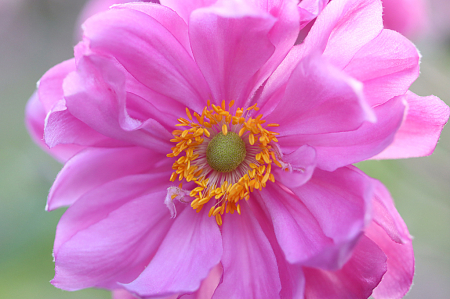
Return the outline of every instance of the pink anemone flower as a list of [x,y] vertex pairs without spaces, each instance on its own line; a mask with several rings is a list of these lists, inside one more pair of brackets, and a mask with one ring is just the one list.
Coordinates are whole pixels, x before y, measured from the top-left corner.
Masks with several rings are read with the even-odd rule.
[[294,46],[301,26],[298,1],[204,0],[181,1],[161,0],[161,4],[131,3],[116,6],[85,21],[83,39],[75,48],[75,57],[54,67],[43,76],[26,109],[27,126],[33,138],[64,164],[51,189],[47,204],[48,210],[69,206],[58,224],[54,246],[55,274],[52,284],[67,291],[95,287],[113,290],[116,297],[136,296],[140,298],[369,298],[401,298],[411,287],[414,269],[414,258],[410,235],[389,194],[382,184],[368,177],[351,164],[367,159],[418,157],[431,154],[449,115],[449,108],[435,96],[421,98],[407,90],[419,74],[419,55],[413,44],[396,32],[383,29],[381,1],[332,0],[319,15],[303,43]]

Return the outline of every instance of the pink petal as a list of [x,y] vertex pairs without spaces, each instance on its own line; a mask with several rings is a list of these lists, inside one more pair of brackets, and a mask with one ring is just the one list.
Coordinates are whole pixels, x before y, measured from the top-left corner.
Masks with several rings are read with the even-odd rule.
[[123,289],[117,289],[119,290],[114,290],[112,293],[112,299],[135,299],[138,297],[136,297],[127,291]]
[[[119,9],[123,8],[127,9],[131,9],[142,12],[146,14],[151,17],[157,21],[177,39],[180,44],[184,47],[186,51],[191,52],[190,42],[189,41],[188,28],[182,18],[178,15],[171,9],[169,9],[165,6],[156,4],[152,5],[145,3],[133,2],[135,3],[129,3],[122,5],[118,5],[114,6],[114,9]],[[149,2],[148,0],[143,2]]]
[[315,168],[317,162],[316,159],[316,154],[314,148],[304,145],[299,148],[293,152],[288,154],[282,154],[280,163],[282,163],[283,169],[276,167],[271,171],[275,176],[276,181],[281,183],[289,188],[299,187],[308,181],[311,177]]
[[[394,242],[382,228],[374,223],[366,230],[366,235],[380,247],[387,256],[387,271],[380,283],[375,289],[373,295],[377,299],[396,299],[403,298],[409,290],[412,284],[414,273],[414,255],[411,238],[401,244]],[[408,234],[407,228],[406,230],[403,234]]]
[[48,148],[43,140],[44,132],[44,125],[46,113],[42,104],[39,100],[38,93],[35,91],[30,98],[27,103],[25,111],[25,123],[30,134],[33,140],[40,146],[44,149]]
[[67,290],[76,290],[89,287],[119,288],[118,282],[127,283],[136,278],[144,269],[158,248],[173,221],[163,203],[168,185],[167,177],[157,173],[124,177],[106,184],[87,193],[69,208],[60,220],[57,229],[54,248],[55,266],[55,277],[51,283],[57,287]]
[[262,201],[266,206],[273,224],[278,243],[283,250],[286,260],[292,264],[303,264],[326,248],[334,245],[333,240],[325,235],[319,223],[314,216],[302,202],[301,200],[294,195],[286,192],[283,188],[274,184],[269,184],[260,192]]
[[304,28],[307,24],[318,16],[328,3],[329,0],[302,0],[298,5],[299,12],[301,17],[300,18],[300,28]]
[[126,94],[125,87],[125,76],[112,60],[95,55],[91,56],[85,56],[79,60],[77,72],[71,73],[66,79],[64,83],[64,89],[67,108],[71,114],[96,131],[106,136],[133,144],[151,148],[158,151],[166,153],[170,151],[170,144],[168,141],[172,136],[163,126],[153,119],[149,119],[144,122],[131,118],[127,113],[125,109]]
[[61,162],[65,161],[84,148],[83,146],[73,145],[62,145],[50,148],[44,142],[44,133],[45,119],[47,114],[57,103],[63,99],[63,94],[62,83],[66,76],[75,69],[75,63],[74,59],[70,59],[55,66],[45,73],[38,83],[38,90],[36,94],[31,97],[26,109],[26,120],[30,133],[37,144],[41,146],[42,148]]
[[67,109],[65,100],[63,99],[58,102],[55,105],[47,115],[44,128],[44,138],[46,145],[52,149],[57,146],[74,145],[83,146],[118,146],[129,145],[129,144],[109,138],[99,133],[72,115]]
[[218,0],[192,0],[188,1],[170,0],[160,0],[161,4],[168,7],[172,9],[181,17],[182,17],[186,24],[190,23],[189,22],[191,13],[196,9],[209,6],[215,3]]
[[[331,270],[340,268],[349,258],[352,250],[366,225],[370,222],[371,212],[371,203],[373,188],[372,180],[354,167],[345,167],[332,172],[316,169],[311,179],[305,184],[292,190],[301,202],[296,204],[293,199],[284,198],[289,210],[295,208],[296,212],[292,211],[292,217],[298,225],[305,225],[309,223],[316,233],[318,233],[317,222],[325,236],[333,241],[333,247],[326,238],[317,236],[309,236],[310,241],[316,241],[311,252],[306,256],[294,251],[293,244],[289,244],[288,236],[284,235],[286,247],[284,251],[292,252],[292,259],[309,258],[308,264]],[[284,234],[285,225],[279,229],[279,235]],[[307,221],[308,209],[312,217]],[[306,242],[303,240],[298,240],[297,243]],[[302,211],[302,203],[305,207]]]
[[82,24],[90,17],[96,14],[109,9],[112,5],[123,2],[127,2],[127,0],[91,0],[86,3],[81,12],[79,15],[76,26],[76,31],[75,29],[77,41],[78,40],[82,39],[83,35]]
[[[155,162],[164,158],[162,155],[156,154],[144,148],[133,147],[131,148],[93,148],[87,149],[75,156],[66,163],[56,178],[50,190],[46,210],[52,210],[64,206],[68,206],[72,204],[79,198],[88,191],[113,180],[130,175],[144,173],[152,170],[155,166]],[[166,164],[167,170],[170,178],[170,165]]]
[[186,107],[181,105],[173,100],[159,94],[153,92],[144,86],[142,89],[133,88],[133,92],[142,92],[138,95],[131,92],[127,92],[126,103],[126,110],[128,115],[132,118],[139,120],[141,124],[150,119],[154,119],[168,131],[172,131],[175,126],[178,122],[177,119],[186,114]]
[[247,201],[251,209],[252,214],[254,215],[267,239],[269,241],[276,258],[279,276],[282,288],[280,294],[280,298],[303,298],[304,294],[304,282],[305,282],[303,274],[302,267],[298,265],[293,265],[288,262],[282,249],[277,239],[269,212],[263,201],[263,200],[258,191],[256,191],[252,194],[256,197],[252,200]]
[[372,107],[383,103],[396,96],[403,95],[417,78],[419,74],[419,60],[420,56],[415,46],[407,39],[396,32],[388,30],[384,30],[378,36],[359,50],[344,70],[348,74],[364,84],[364,93],[368,101]]
[[63,82],[67,75],[73,71],[75,71],[76,66],[74,59],[70,59],[59,64],[55,66],[45,73],[38,83],[38,89],[39,99],[43,105],[45,112],[48,113],[58,101],[62,100],[64,96],[63,91]]
[[308,268],[304,268],[305,278],[306,276],[305,298],[350,299],[359,299],[368,298],[371,294],[373,289],[377,286],[386,270],[386,257],[382,250],[373,242],[368,238],[363,236],[355,249],[351,259],[344,265],[342,269],[333,272],[318,269]]
[[61,162],[65,162],[73,156],[78,152],[84,149],[84,147],[75,145],[61,145],[51,148],[44,142],[44,127],[45,123],[46,113],[42,104],[39,100],[37,92],[35,92],[31,97],[28,102],[26,106],[25,113],[25,123],[29,133],[36,144],[38,144],[43,150],[47,152]]
[[271,114],[265,117],[268,123],[280,123],[277,131],[281,136],[303,134],[320,134],[344,131],[355,130],[365,121],[375,122],[376,118],[371,109],[364,100],[361,83],[349,77],[318,56],[310,56],[301,61],[292,74],[287,85],[284,97]]
[[406,92],[406,100],[408,105],[406,118],[403,122],[396,134],[394,140],[391,145],[382,152],[374,157],[374,159],[392,159],[416,157],[426,156],[432,154],[437,144],[442,129],[449,119],[450,109],[445,103],[435,96],[421,97],[411,92]]
[[224,270],[223,281],[218,287],[212,298],[216,299],[240,298],[269,299],[280,298],[281,285],[277,267],[276,259],[272,248],[267,238],[252,213],[245,201],[241,206],[242,216],[237,214],[225,214],[222,231],[224,251],[222,262]]
[[[119,102],[120,105],[119,110],[121,120],[126,126],[126,122],[130,117],[139,121],[130,120],[131,123],[138,125],[143,123],[150,118],[156,120],[168,130],[171,131],[178,118],[186,113],[186,106],[183,104],[175,100],[154,91],[135,79],[130,73],[119,64],[115,64],[116,72],[122,72],[125,76],[125,81],[126,99]],[[85,42],[80,42],[75,48],[75,56],[78,62],[84,59],[84,57],[92,54]]]
[[261,107],[261,111],[264,115],[269,114],[280,101],[284,94],[285,89],[293,71],[297,68],[299,63],[306,55],[304,49],[304,44],[300,44],[292,47],[284,59],[274,71],[265,83],[261,91],[261,95],[259,95],[258,102],[259,107]]
[[[89,44],[85,42],[80,42],[75,48],[75,55],[81,75],[105,77],[107,79],[96,79],[100,81],[106,80],[115,93],[116,99],[110,103],[117,112],[120,126],[125,130],[135,130],[144,127],[147,120],[153,119],[160,123],[167,130],[171,131],[180,116],[186,113],[186,106],[177,101],[152,90],[138,81],[121,65],[113,61],[105,59],[99,56],[92,55],[92,51],[88,48]],[[140,8],[137,2],[129,6]],[[91,60],[92,68],[85,66],[90,63],[85,60]],[[115,7],[120,8],[127,7],[128,5]],[[112,80],[112,74],[115,74],[115,80]],[[87,70],[91,74],[85,74]]]
[[276,22],[275,18],[268,13],[251,6],[244,1],[226,0],[212,6],[195,10],[191,15],[189,26],[190,39],[194,56],[211,89],[214,103],[219,104],[224,99],[227,103],[234,99],[237,106],[241,107],[254,86],[251,80],[254,75],[268,60],[276,49],[269,39],[268,34]]
[[[88,54],[77,58],[77,71],[68,75],[63,85],[66,99],[68,103],[69,109],[77,113],[82,121],[86,120],[95,128],[102,125],[95,122],[91,114],[93,114],[104,122],[117,122],[121,129],[128,131],[136,130],[141,124],[140,120],[133,119],[129,116],[126,110],[126,76],[125,72],[116,62],[111,59],[106,59],[103,57]],[[92,100],[92,96],[87,98],[86,104],[88,112],[81,114],[79,106],[82,106],[82,100],[75,97],[80,93],[99,94],[106,94],[106,96],[99,95]],[[107,129],[99,128],[102,131],[108,131]],[[75,101],[77,106],[71,104]],[[109,121],[107,118],[113,118]],[[98,100],[104,98],[103,101]]]
[[290,148],[294,149],[299,146],[306,144],[313,147],[316,151],[317,157],[317,167],[330,171],[350,164],[359,162],[374,156],[391,144],[396,132],[401,125],[404,115],[405,108],[404,101],[404,97],[396,97],[385,103],[374,108],[378,121],[374,124],[366,122],[361,127],[354,131],[325,134],[288,136],[279,138],[279,143],[283,145],[283,148]]
[[219,264],[212,269],[208,275],[202,282],[200,288],[195,293],[191,294],[187,294],[180,297],[179,299],[211,299],[218,285],[221,281],[222,276],[223,272],[223,268],[221,264]]
[[292,73],[302,59],[307,56],[318,52],[323,53],[325,58],[333,65],[339,69],[343,69],[357,52],[366,44],[377,36],[382,31],[381,8],[381,3],[377,0],[360,1],[358,0],[333,0],[324,9],[316,20],[304,43],[293,47],[282,62],[268,80],[264,87],[259,102],[260,106],[284,89]]
[[315,23],[308,34],[305,40],[305,52],[310,53],[318,50],[323,51],[324,55],[331,63],[339,68],[345,67],[355,54],[366,44],[378,35],[383,28],[382,19],[382,8],[381,1],[375,0],[359,1],[361,0],[332,0],[325,8],[316,19]]
[[[276,22],[268,34],[269,41],[275,46],[275,51],[269,59],[259,71],[255,75],[253,79],[253,89],[250,94],[254,94],[280,64],[292,48],[297,39],[300,27],[299,26],[299,15],[297,11],[297,6],[295,1],[285,0],[279,1],[258,1],[254,4],[258,4],[260,8],[269,13],[277,19]],[[255,103],[256,97],[251,102],[247,101],[248,105],[242,105],[245,106],[249,106]],[[257,101],[259,105],[261,103]]]
[[[77,37],[82,38],[83,33],[81,29],[84,22],[90,17],[96,14],[109,9],[113,5],[121,3],[126,3],[130,0],[91,0],[87,2],[80,14],[78,19],[76,29],[77,27]],[[135,1],[144,2],[159,3],[159,0],[137,0]]]
[[406,225],[396,209],[393,201],[387,189],[380,182],[376,182],[376,187],[373,202],[373,222],[366,231],[365,234],[380,247],[387,256],[387,271],[381,282],[374,291],[374,298],[394,299],[401,298],[409,291],[413,280],[414,272],[414,254],[412,244],[412,239],[409,233]]
[[[209,90],[203,77],[190,54],[174,35],[156,19],[148,14],[134,9],[127,9],[125,5],[119,9],[112,9],[89,19],[84,25],[85,29],[84,35],[89,42],[90,49],[96,53],[114,56],[132,76],[149,88],[165,96],[172,98],[201,113],[206,100],[209,96]],[[176,14],[167,13],[168,20],[162,23],[167,24],[171,22],[180,23]],[[150,9],[155,6],[149,5]],[[152,28],[152,30],[145,29]]]
[[192,293],[199,289],[201,281],[205,279],[212,268],[219,263],[222,255],[222,239],[217,224],[213,218],[208,217],[208,209],[203,209],[199,214],[189,207],[179,214],[151,262],[136,280],[123,286],[132,292],[144,297],[157,296],[168,296],[172,294],[183,293]]
[[410,236],[406,225],[396,209],[392,198],[387,189],[381,182],[374,180],[375,186],[373,201],[373,221],[379,226],[384,229],[390,238],[395,242],[400,244],[405,243],[411,242],[411,236]]

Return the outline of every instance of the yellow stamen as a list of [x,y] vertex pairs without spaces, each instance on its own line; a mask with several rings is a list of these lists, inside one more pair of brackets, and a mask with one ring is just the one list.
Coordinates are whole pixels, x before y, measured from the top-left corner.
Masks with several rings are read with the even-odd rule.
[[240,129],[239,133],[239,137],[242,137],[243,133],[244,134],[246,130],[246,128],[244,127]]
[[216,214],[218,215],[215,215],[216,221],[219,226],[223,225],[222,224],[222,218],[220,214]]
[[[244,111],[259,110],[257,103],[245,109],[237,107],[234,116],[230,112],[235,102],[230,100],[228,107],[223,99],[220,105],[215,105],[208,101],[201,113],[193,112],[186,108],[187,119],[179,117],[177,127],[186,127],[172,131],[174,137],[170,141],[175,143],[167,157],[176,158],[172,166],[173,172],[170,177],[170,181],[182,181],[195,182],[197,186],[190,191],[189,196],[193,198],[190,206],[198,212],[206,205],[214,201],[208,213],[209,217],[214,216],[218,225],[222,225],[222,216],[226,213],[241,213],[240,200],[250,200],[250,193],[256,190],[262,190],[268,182],[275,182],[275,178],[271,171],[272,164],[282,167],[273,149],[278,133],[267,130],[268,127],[278,127],[278,124],[266,124],[261,113],[255,118],[244,115]],[[245,143],[245,147],[252,150],[245,155],[249,155],[239,166],[239,172],[244,174],[237,177],[234,169],[228,172],[211,169],[210,160],[206,162],[206,149],[211,140],[220,133],[226,136],[230,132],[238,132],[238,136]],[[182,188],[181,182],[178,188]]]
[[252,134],[250,134],[249,137],[249,141],[251,145],[254,145],[255,141],[254,135]]
[[190,121],[191,120],[192,122],[192,118],[193,119],[191,114],[188,108],[186,106],[186,113]]
[[228,129],[226,124],[223,124],[222,127],[222,131],[223,135],[225,135],[226,136],[228,132]]

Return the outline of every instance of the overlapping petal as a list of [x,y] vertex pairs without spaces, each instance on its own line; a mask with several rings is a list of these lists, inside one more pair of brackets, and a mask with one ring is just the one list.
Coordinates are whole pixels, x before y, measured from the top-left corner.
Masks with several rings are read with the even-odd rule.
[[[190,52],[191,50],[188,33],[188,28],[186,25],[177,13],[163,5],[151,5],[137,2],[133,2],[127,4],[114,6],[114,9],[118,9],[122,8],[126,9],[130,9],[145,13],[159,23],[175,37],[178,42],[183,46],[186,51]],[[185,1],[184,3],[189,3],[189,1]]]
[[330,171],[332,171],[340,167],[365,160],[383,151],[392,141],[404,118],[405,110],[404,97],[395,97],[387,102],[374,108],[378,121],[375,123],[365,123],[356,130],[352,131],[317,135],[301,135],[280,137],[280,143],[285,148],[295,148],[302,145],[307,144],[311,146],[316,150],[317,158],[317,167]]
[[46,113],[50,111],[56,103],[63,99],[64,95],[63,88],[63,82],[67,75],[72,72],[76,69],[75,59],[69,59],[59,64],[47,71],[44,75],[40,80],[38,84],[38,89],[39,99],[43,106]]
[[301,200],[294,195],[289,193],[278,186],[269,185],[261,191],[261,198],[270,214],[278,241],[288,262],[293,263],[304,263],[319,253],[325,248],[333,246],[333,240],[325,235],[319,223],[314,216],[302,202]]
[[200,286],[202,280],[206,278],[212,268],[219,263],[222,255],[222,240],[219,229],[216,224],[208,216],[206,208],[198,214],[193,210],[189,208],[183,210],[177,217],[171,228],[165,236],[164,240],[151,262],[142,272],[137,279],[128,284],[124,285],[130,291],[143,297],[160,296],[167,296],[180,293],[182,294],[195,292]]
[[329,269],[339,269],[349,258],[356,243],[364,228],[368,224],[371,214],[371,201],[373,189],[372,183],[369,178],[352,168],[342,168],[333,172],[327,172],[316,169],[311,179],[305,184],[291,190],[294,194],[272,188],[268,186],[261,193],[270,213],[278,240],[289,262]]
[[209,6],[215,3],[218,0],[194,0],[188,1],[168,0],[160,0],[161,4],[168,7],[172,9],[188,24],[190,19],[191,13],[195,10],[200,8]]
[[320,13],[325,7],[328,4],[329,0],[302,0],[298,5],[299,12],[300,16],[300,28],[304,28],[307,24],[317,17]]
[[346,73],[360,81],[364,84],[364,93],[367,100],[372,107],[386,102],[395,96],[404,95],[411,85],[417,78],[419,74],[419,60],[420,56],[415,46],[408,40],[396,32],[388,30],[383,30],[379,35],[359,50],[344,69]]
[[[187,107],[200,112],[203,108],[205,99],[209,98],[209,89],[202,75],[190,54],[177,38],[156,19],[150,15],[134,9],[119,8],[121,9],[113,9],[90,18],[84,25],[85,29],[84,34],[88,41],[90,50],[100,54],[111,55],[135,78],[146,86],[154,91],[183,103]],[[177,15],[168,13],[166,16],[174,22],[178,22]],[[152,28],[152,30],[143,30],[143,28]]]
[[287,261],[284,253],[277,239],[272,223],[271,216],[259,193],[255,193],[255,201],[248,201],[252,214],[256,219],[271,246],[277,262],[278,272],[282,288],[280,292],[280,298],[303,298],[304,294],[304,288],[305,280],[301,265],[292,264]]
[[74,59],[70,59],[55,66],[45,73],[38,83],[38,89],[29,100],[26,109],[25,118],[27,127],[34,140],[45,150],[57,159],[63,162],[67,160],[85,147],[74,144],[62,144],[56,147],[55,147],[46,143],[44,139],[44,131],[47,115],[58,102],[63,101],[63,94],[62,83],[67,74],[75,69],[75,64]]
[[156,173],[125,177],[101,186],[87,193],[67,210],[58,225],[54,246],[55,268],[55,277],[52,281],[53,285],[66,290],[76,290],[88,287],[94,287],[119,288],[118,282],[127,283],[136,278],[145,268],[157,250],[173,221],[169,216],[169,212],[161,202],[165,196],[166,191],[164,187],[168,185],[164,173]]
[[[163,156],[155,153],[144,148],[134,147],[117,148],[90,148],[85,150],[74,157],[67,162],[56,178],[50,190],[46,210],[52,210],[64,206],[68,206],[72,204],[85,193],[104,184],[116,179],[130,175],[145,173],[155,168],[155,161],[159,161]],[[170,171],[170,164],[166,163],[166,171]]]
[[276,168],[271,171],[275,176],[277,182],[282,182],[280,183],[289,188],[293,188],[301,186],[309,180],[313,174],[317,162],[316,159],[316,154],[315,149],[309,146],[305,145],[300,147],[293,152],[289,153],[280,153],[283,163],[282,168]]
[[375,122],[376,118],[372,110],[366,102],[363,96],[361,83],[353,79],[326,62],[319,56],[310,56],[302,60],[295,69],[288,82],[284,96],[272,112],[265,119],[270,123],[277,123],[281,126],[276,130],[283,136],[306,134],[321,134],[354,130],[361,126],[365,121]]
[[407,92],[405,97],[407,104],[407,113],[406,117],[395,135],[393,142],[382,152],[374,157],[374,159],[392,159],[416,157],[426,156],[432,154],[437,144],[442,129],[449,119],[450,109],[444,102],[435,96],[421,97],[411,92]]
[[339,68],[345,67],[355,54],[370,41],[380,34],[383,27],[381,15],[382,9],[381,1],[377,0],[369,0],[365,1],[355,0],[334,0],[329,3],[318,17],[314,25],[305,40],[305,51],[309,53],[318,49],[323,51],[324,56],[328,58],[330,62]]
[[382,31],[383,27],[381,16],[382,7],[380,1],[376,0],[361,1],[357,0],[332,0],[319,15],[303,44],[292,48],[291,52],[287,59],[280,64],[276,77],[271,80],[270,85],[282,86],[287,80],[294,67],[302,58],[315,52],[323,53],[332,64],[341,69],[345,67],[355,54],[366,44],[377,36]]
[[[342,70],[351,60],[360,49],[377,36],[382,31],[381,8],[380,2],[376,0],[363,1],[353,0],[332,0],[320,14],[304,42],[301,44],[293,47],[278,67],[265,84],[261,95],[259,101],[261,105],[270,100],[277,102],[292,74],[301,60],[310,55],[317,53],[322,53],[329,63],[338,69]],[[275,103],[271,103],[271,108]]]
[[373,204],[373,221],[379,226],[384,229],[388,236],[394,241],[399,244],[406,243],[411,241],[411,237],[409,233],[405,223],[396,209],[393,201],[387,189],[382,183],[378,181],[374,181],[375,187],[374,191]]
[[241,209],[245,216],[244,218],[237,214],[227,214],[224,220],[222,234],[224,250],[224,254],[222,258],[222,263],[224,270],[223,281],[218,287],[212,298],[216,299],[237,298],[261,299],[280,298],[281,285],[275,256],[267,238],[247,205],[243,204]]
[[380,248],[372,241],[368,237],[363,236],[355,249],[351,258],[341,269],[333,272],[318,269],[304,268],[305,278],[306,276],[305,295],[306,298],[319,298],[340,299],[344,298],[353,299],[360,299],[367,298],[371,295],[372,291],[378,284],[386,271],[386,256]]
[[379,226],[373,223],[366,231],[366,235],[373,241],[374,241],[387,257],[387,271],[379,284],[374,291],[374,298],[379,299],[396,299],[403,298],[409,290],[412,284],[414,273],[414,254],[411,239],[405,240],[403,244],[397,243],[389,237],[387,233]]
[[[297,1],[287,0],[277,0],[273,1],[252,1],[260,6],[263,10],[268,12],[277,19],[274,25],[268,35],[270,41],[275,47],[275,51],[269,59],[253,78],[253,89],[250,95],[253,95],[261,85],[265,82],[287,55],[298,38],[299,30],[299,20],[300,17],[296,10]],[[248,106],[255,103],[253,100]]]
[[180,299],[211,299],[218,285],[221,281],[223,273],[223,268],[221,264],[219,264],[213,268],[208,275],[202,282],[200,287],[195,293],[191,294],[187,294],[180,297]]
[[275,47],[267,36],[277,20],[267,12],[250,5],[245,1],[228,0],[220,1],[215,5],[196,10],[191,14],[189,30],[192,48],[196,61],[211,89],[214,103],[219,104],[223,99],[227,102],[234,100],[238,106],[242,106],[254,86],[250,84],[252,78],[269,59],[275,51]]
[[[82,23],[90,17],[96,14],[106,10],[112,6],[117,4],[130,2],[127,0],[89,0],[85,5],[79,16],[76,29],[77,37],[82,38]],[[136,0],[140,2],[144,2],[159,3],[159,0]]]
[[374,289],[374,297],[378,299],[383,298],[388,299],[393,299],[402,298],[409,290],[412,284],[414,273],[414,254],[412,244],[412,239],[409,233],[406,225],[396,209],[392,199],[388,191],[380,182],[376,182],[373,204],[374,204],[374,211],[373,222],[364,233],[381,248],[387,257],[387,271],[379,285]]
[[58,146],[76,145],[85,147],[90,146],[119,146],[130,145],[129,143],[123,142],[113,139],[101,134],[78,119],[67,110],[65,98],[55,104],[46,117],[44,127],[44,133],[43,135],[46,145],[52,149]]
[[129,116],[125,108],[126,104],[125,76],[118,67],[115,66],[113,61],[97,55],[92,55],[81,58],[77,66],[77,72],[71,72],[64,82],[64,88],[66,105],[71,115],[101,134],[117,140],[121,140],[126,144],[133,144],[151,148],[158,151],[166,153],[170,150],[170,145],[168,141],[171,135],[156,119],[149,119],[142,122]]
[[48,145],[44,142],[44,130],[46,114],[45,110],[42,104],[39,100],[38,92],[35,92],[29,100],[26,107],[25,112],[25,123],[29,133],[35,142],[43,149],[51,155],[61,162],[65,162],[78,152],[84,149],[84,147],[72,144],[62,144],[49,149]]
[[136,297],[124,289],[117,289],[119,290],[114,290],[112,293],[112,299],[136,299]]

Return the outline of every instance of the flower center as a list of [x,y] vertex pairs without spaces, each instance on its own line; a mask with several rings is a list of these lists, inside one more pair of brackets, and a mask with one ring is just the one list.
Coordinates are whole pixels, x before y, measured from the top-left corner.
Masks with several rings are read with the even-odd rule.
[[241,163],[245,159],[246,155],[246,150],[244,141],[239,137],[239,135],[233,132],[226,132],[227,134],[220,132],[210,141],[207,147],[206,156],[207,161],[209,165],[213,169],[220,172],[229,172],[235,170]]
[[[211,105],[208,100],[207,106],[203,110],[201,115],[196,112],[192,115],[187,107],[186,109],[187,119],[179,117],[177,127],[188,127],[183,130],[176,130],[172,132],[174,138],[170,140],[176,143],[168,157],[176,157],[181,155],[173,164],[172,169],[174,170],[169,181],[175,181],[178,176],[179,181],[195,182],[196,187],[191,190],[189,194],[192,199],[190,206],[198,212],[206,205],[211,205],[209,216],[215,216],[217,224],[222,225],[222,214],[237,212],[241,215],[240,200],[249,200],[250,194],[255,190],[262,190],[266,185],[268,181],[274,182],[275,178],[271,172],[272,164],[281,167],[277,153],[272,145],[278,141],[275,136],[279,134],[268,130],[269,127],[277,127],[278,124],[266,124],[262,114],[252,117],[259,109],[256,104],[246,109],[237,108],[235,113],[231,113],[233,101],[226,107],[224,100],[221,106]],[[173,199],[180,195],[176,192],[169,196]],[[181,190],[181,184],[177,190]]]

